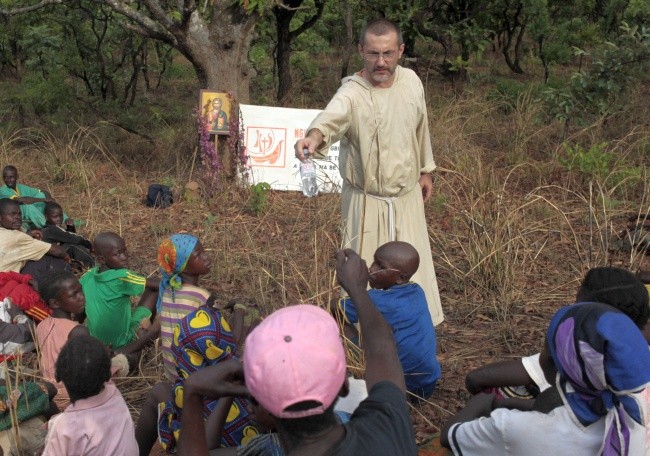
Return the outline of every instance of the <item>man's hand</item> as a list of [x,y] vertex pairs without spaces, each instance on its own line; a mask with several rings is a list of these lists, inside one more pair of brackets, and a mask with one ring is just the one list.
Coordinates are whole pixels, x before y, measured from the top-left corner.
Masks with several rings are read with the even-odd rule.
[[337,250],[335,255],[336,261],[337,280],[342,287],[349,292],[358,288],[366,290],[369,276],[368,268],[364,260],[352,249]]
[[215,365],[206,367],[191,374],[184,386],[184,394],[188,394],[198,395],[205,398],[216,399],[227,396],[248,397],[249,393],[244,384],[243,364],[239,360],[231,359]]
[[33,238],[38,240],[42,240],[42,232],[38,229],[32,229],[26,234],[28,234]]
[[297,141],[294,146],[295,152],[295,156],[301,161],[305,161],[304,149],[308,149],[310,155],[313,155],[319,147],[323,141],[324,135],[317,129],[311,129],[306,137]]
[[427,202],[432,195],[433,187],[432,177],[430,173],[424,173],[420,175],[419,182],[422,191],[423,201]]

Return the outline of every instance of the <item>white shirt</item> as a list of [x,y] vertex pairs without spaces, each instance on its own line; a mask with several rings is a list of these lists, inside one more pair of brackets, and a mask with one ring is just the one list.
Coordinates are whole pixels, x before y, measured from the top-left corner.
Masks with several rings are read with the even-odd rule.
[[[578,424],[568,406],[561,406],[546,414],[540,412],[499,409],[494,410],[491,415],[468,422],[454,424],[449,431],[449,440],[454,455],[471,456],[501,455],[506,456],[556,456],[597,455],[604,441],[605,422],[604,418],[585,428]],[[643,455],[646,450],[646,436],[645,427],[627,418],[630,431],[630,456]]]

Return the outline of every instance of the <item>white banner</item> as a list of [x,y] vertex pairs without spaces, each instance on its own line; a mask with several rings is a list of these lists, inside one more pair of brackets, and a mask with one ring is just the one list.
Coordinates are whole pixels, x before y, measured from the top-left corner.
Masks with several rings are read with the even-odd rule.
[[[248,156],[248,165],[252,183],[267,182],[273,189],[301,191],[301,184],[299,169],[299,163],[294,154],[294,145],[297,140],[303,138],[310,123],[320,111],[309,109],[300,109],[247,105],[240,105],[244,128],[244,140]],[[315,160],[318,170],[319,192],[340,192],[341,180],[338,168],[339,142],[331,146],[326,160]]]

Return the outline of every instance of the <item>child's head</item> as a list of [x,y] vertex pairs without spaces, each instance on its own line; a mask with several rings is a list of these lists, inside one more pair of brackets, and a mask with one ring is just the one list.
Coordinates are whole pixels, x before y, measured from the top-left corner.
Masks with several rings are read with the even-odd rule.
[[208,274],[212,265],[209,257],[198,238],[192,235],[184,233],[172,235],[161,243],[158,249],[157,257],[163,277],[169,277],[174,285],[174,278],[180,278],[182,284],[182,276],[198,276]]
[[650,316],[650,312],[648,292],[641,281],[632,273],[624,269],[611,267],[598,267],[591,269],[587,272],[579,289],[576,298],[577,302],[600,302],[611,306],[626,314],[640,329],[645,326]]
[[110,377],[111,360],[107,349],[98,339],[85,335],[81,335],[68,340],[62,349],[56,362],[55,379],[64,383],[72,402],[99,394]]
[[559,374],[556,385],[566,406],[570,408],[584,427],[603,419],[605,424],[603,441],[610,448],[625,448],[622,436],[626,435],[633,420],[643,426],[643,412],[638,401],[633,398],[631,392],[641,390],[650,380],[650,354],[647,344],[631,319],[618,310],[601,303],[582,303],[563,307],[552,317],[546,337],[548,351]]
[[382,245],[376,251],[374,255],[374,260],[369,269],[370,274],[369,283],[372,288],[379,289],[386,289],[396,285],[407,283],[419,267],[419,255],[416,249],[409,243],[397,241],[393,241]]
[[119,269],[128,267],[128,256],[125,242],[123,238],[114,232],[105,232],[98,234],[94,241],[94,250],[96,254],[97,261],[100,265],[102,269]]
[[169,288],[176,290],[180,289],[184,282],[191,282],[196,286],[198,277],[209,273],[211,268],[211,261],[209,256],[196,236],[185,233],[179,233],[171,236],[163,241],[158,248],[157,258],[162,277],[158,299],[158,306],[159,308],[164,292]]
[[69,315],[70,319],[76,319],[75,317],[83,315],[85,307],[85,297],[80,283],[76,276],[71,272],[67,271],[54,271],[39,282],[39,293],[43,301],[51,308],[55,311],[59,310]]
[[16,167],[12,165],[6,165],[3,169],[3,179],[6,185],[10,188],[15,189],[18,177],[18,173]]
[[63,221],[63,209],[58,203],[51,201],[45,203],[44,210],[45,219],[47,225],[62,225]]

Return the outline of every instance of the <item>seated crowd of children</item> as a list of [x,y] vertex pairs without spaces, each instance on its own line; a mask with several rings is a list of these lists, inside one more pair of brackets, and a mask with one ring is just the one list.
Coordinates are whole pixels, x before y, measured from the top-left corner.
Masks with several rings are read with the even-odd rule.
[[[336,276],[346,295],[326,308],[305,304],[283,307],[262,319],[257,305],[249,299],[221,299],[200,285],[200,278],[211,272],[211,258],[198,238],[188,233],[173,234],[158,245],[159,278],[146,277],[131,270],[125,240],[113,232],[102,232],[91,242],[75,233],[74,223],[48,193],[17,183],[17,168],[6,165],[0,190],[0,300],[0,355],[4,362],[0,379],[0,454],[89,455],[148,455],[156,444],[165,452],[186,455],[417,455],[409,406],[431,398],[442,371],[436,356],[436,334],[421,286],[409,281],[420,265],[417,251],[407,242],[390,242],[377,248],[370,268],[353,250],[336,252]],[[467,374],[466,383],[472,399],[441,429],[440,444],[455,455],[545,455],[549,454],[648,455],[650,434],[646,415],[650,398],[650,335],[648,290],[634,273],[606,266],[588,271],[578,291],[575,304],[561,307],[551,320],[542,353],[481,367]],[[136,424],[112,378],[125,376],[136,368],[143,349],[160,337],[163,379],[149,391]],[[21,382],[15,377],[21,353],[36,348],[41,382]],[[363,356],[365,367],[362,386],[348,374],[344,338],[349,349]]]

